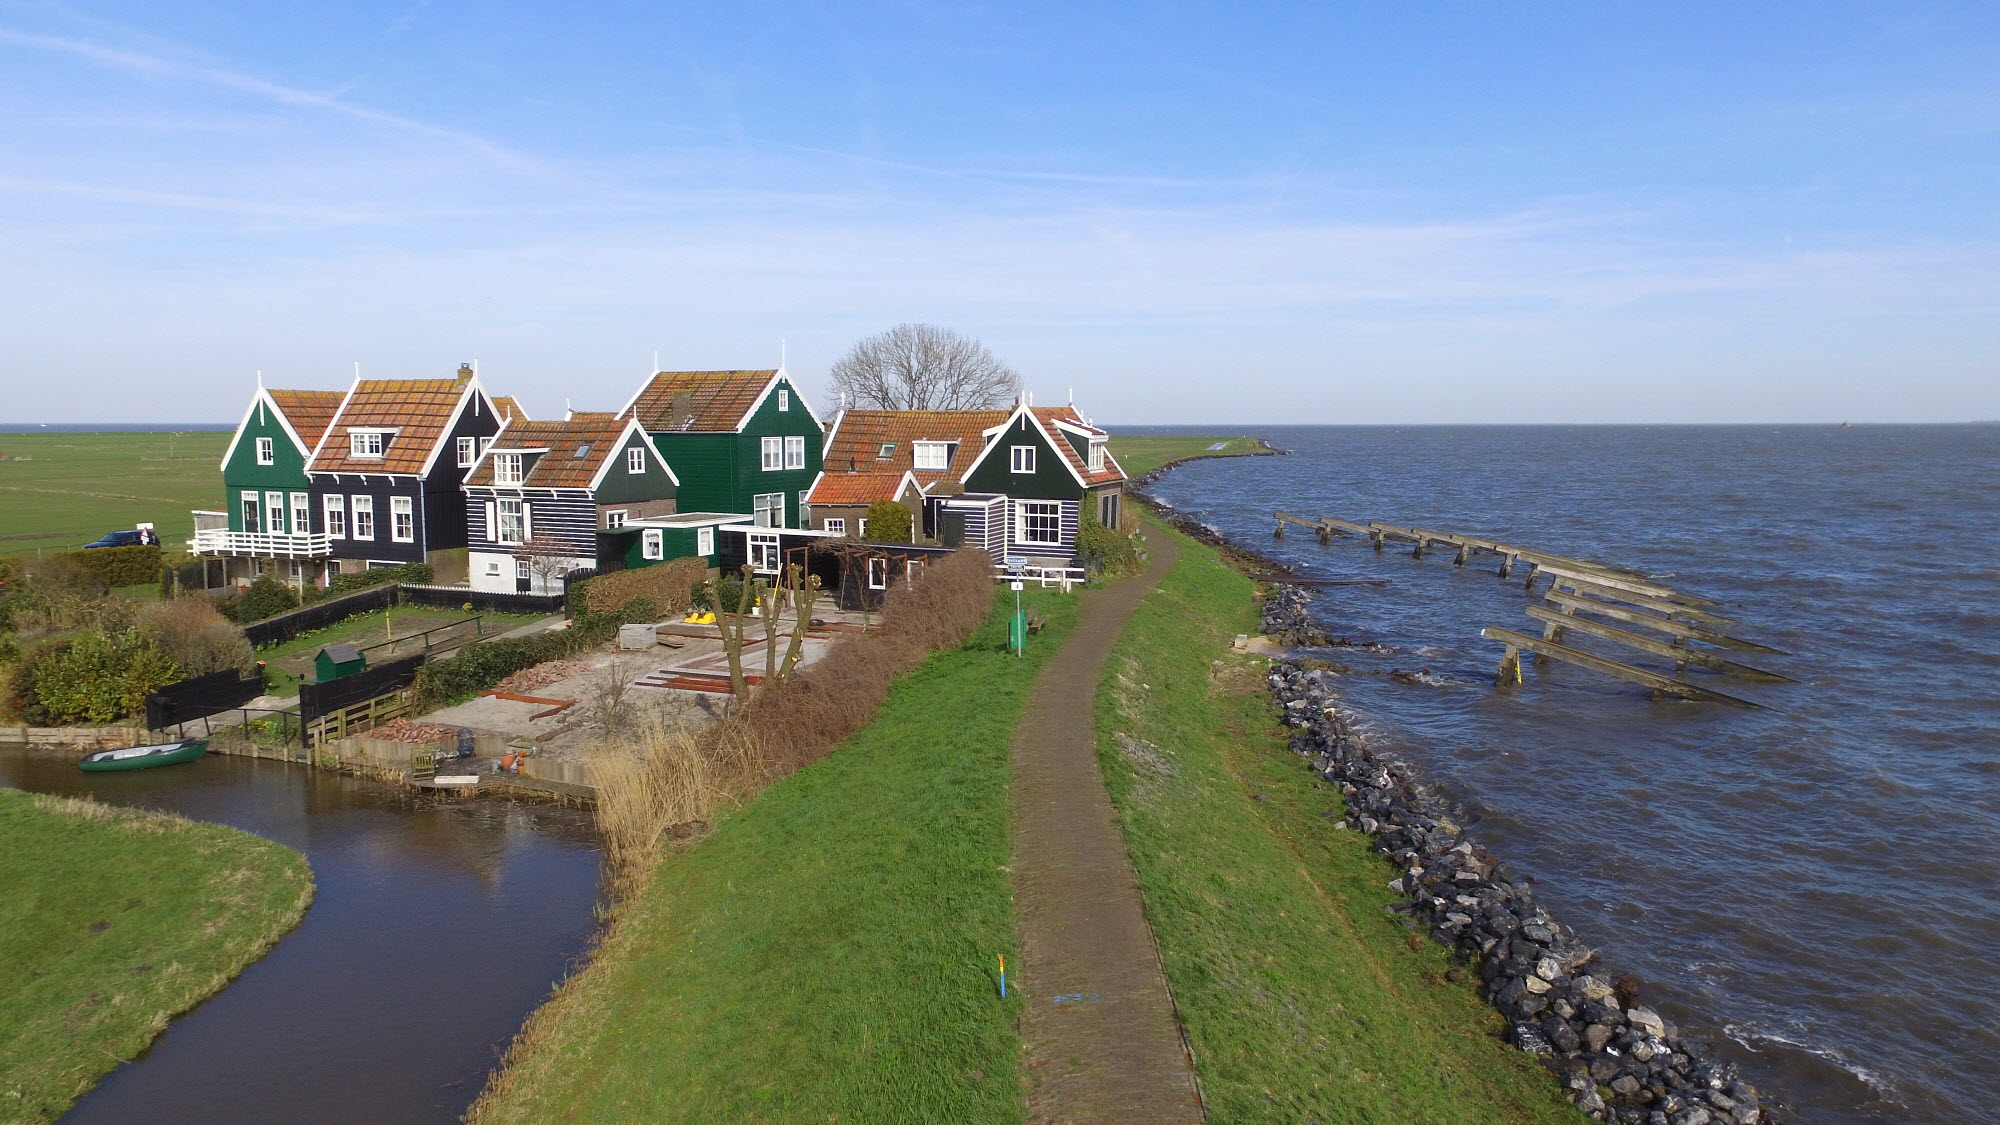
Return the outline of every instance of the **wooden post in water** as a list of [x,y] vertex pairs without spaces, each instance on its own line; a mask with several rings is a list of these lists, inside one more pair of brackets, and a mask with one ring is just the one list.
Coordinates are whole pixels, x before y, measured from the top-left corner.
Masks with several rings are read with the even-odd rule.
[[1516,686],[1522,682],[1519,649],[1511,644],[1505,646],[1496,677],[1496,687]]
[[1535,583],[1540,571],[1540,564],[1530,561],[1528,574],[1524,586],[1524,592],[1533,593]]
[[1503,580],[1508,579],[1511,575],[1511,571],[1518,556],[1510,553],[1502,556],[1502,561],[1498,573],[1498,577]]
[[1454,566],[1464,567],[1470,558],[1472,548],[1470,544],[1461,542],[1459,549],[1454,561]]

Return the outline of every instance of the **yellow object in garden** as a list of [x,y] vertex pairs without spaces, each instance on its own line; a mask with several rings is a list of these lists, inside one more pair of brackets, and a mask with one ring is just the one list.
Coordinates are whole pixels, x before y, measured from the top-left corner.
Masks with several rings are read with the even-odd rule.
[[683,619],[683,623],[696,624],[715,624],[717,619],[713,612],[692,611]]

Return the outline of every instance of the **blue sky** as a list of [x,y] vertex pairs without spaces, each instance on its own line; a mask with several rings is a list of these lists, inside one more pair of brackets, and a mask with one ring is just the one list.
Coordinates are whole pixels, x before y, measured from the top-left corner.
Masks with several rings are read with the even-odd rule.
[[769,366],[780,356],[810,388],[855,338],[912,319],[976,334],[1025,373],[1045,402],[1067,391],[1103,423],[1958,420],[2000,416],[2000,6],[1967,4],[960,5],[925,3],[634,5],[385,4],[22,4],[0,3],[0,420],[233,419],[260,368],[271,385],[342,388],[353,376],[438,376],[475,357],[487,382],[541,413],[621,404],[659,352],[663,367]]

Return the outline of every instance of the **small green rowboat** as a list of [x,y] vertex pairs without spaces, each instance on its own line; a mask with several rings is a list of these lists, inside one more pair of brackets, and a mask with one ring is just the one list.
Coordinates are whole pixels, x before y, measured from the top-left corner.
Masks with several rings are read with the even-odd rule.
[[92,772],[117,771],[143,769],[194,761],[206,754],[207,740],[184,740],[176,742],[148,745],[93,753],[80,760],[79,769]]

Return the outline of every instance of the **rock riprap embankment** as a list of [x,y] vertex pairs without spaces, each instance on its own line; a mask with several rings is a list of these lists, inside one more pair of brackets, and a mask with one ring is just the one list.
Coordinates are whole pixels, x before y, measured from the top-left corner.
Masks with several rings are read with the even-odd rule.
[[[1458,815],[1434,790],[1416,783],[1408,765],[1376,753],[1351,727],[1329,670],[1280,660],[1268,672],[1271,694],[1294,731],[1290,745],[1345,797],[1346,822],[1373,837],[1375,848],[1403,871],[1389,886],[1406,897],[1390,907],[1467,962],[1476,962],[1487,997],[1511,1024],[1509,1039],[1521,1049],[1544,1057],[1580,1108],[1596,1119],[1635,1125],[1750,1125],[1770,1120],[1756,1092],[1740,1080],[1733,1066],[1715,1061],[1654,1011],[1637,1003],[1636,988],[1603,975],[1594,953],[1536,903],[1534,893],[1461,829]],[[1279,587],[1265,602],[1265,630],[1279,637],[1304,631],[1293,615],[1305,615],[1310,596],[1293,587]]]

